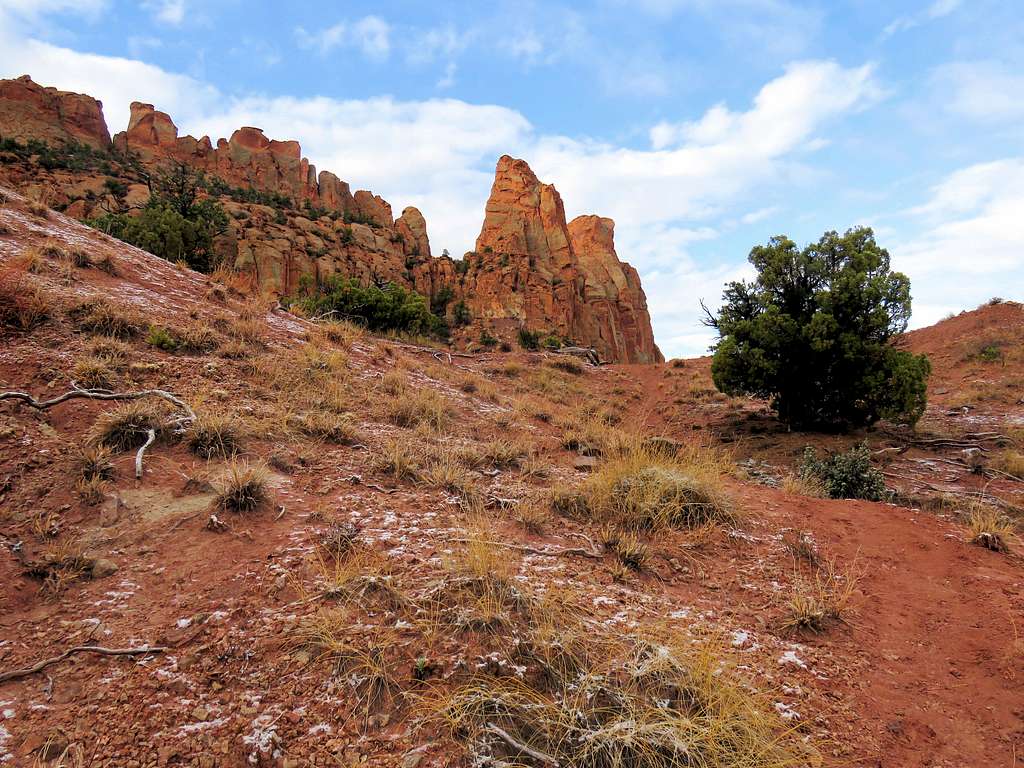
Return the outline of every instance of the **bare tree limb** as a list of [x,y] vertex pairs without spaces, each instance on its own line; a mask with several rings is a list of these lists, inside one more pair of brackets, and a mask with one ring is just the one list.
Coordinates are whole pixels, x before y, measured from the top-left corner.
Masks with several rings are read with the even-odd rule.
[[559,765],[558,760],[547,754],[534,749],[518,741],[504,730],[495,724],[489,722],[485,728],[490,732],[496,735],[514,749],[548,765],[555,766]]
[[143,472],[143,459],[145,452],[152,444],[156,439],[156,433],[155,429],[151,428],[147,431],[147,440],[137,451],[135,463],[135,475],[137,479],[141,479]]
[[80,398],[113,401],[125,401],[141,399],[149,396],[161,398],[184,411],[188,420],[193,420],[197,417],[190,406],[178,397],[164,390],[156,389],[144,390],[137,392],[115,392],[103,389],[81,389],[76,383],[72,381],[72,390],[48,400],[39,400],[27,393],[16,391],[0,392],[0,401],[9,400],[21,401],[38,410],[46,410],[69,400]]
[[110,656],[135,655],[144,655],[160,653],[166,651],[168,647],[158,646],[145,646],[133,648],[112,649],[100,646],[75,646],[54,657],[42,660],[29,667],[9,671],[0,674],[0,683],[32,675],[41,671],[47,667],[60,662],[74,654],[86,652]]
[[[511,549],[537,555],[554,557],[563,556],[578,556],[593,559],[602,559],[604,555],[600,552],[581,548],[566,548],[558,547],[542,549],[500,541],[481,541],[483,544]],[[450,539],[456,543],[467,543],[474,540],[463,538]]]

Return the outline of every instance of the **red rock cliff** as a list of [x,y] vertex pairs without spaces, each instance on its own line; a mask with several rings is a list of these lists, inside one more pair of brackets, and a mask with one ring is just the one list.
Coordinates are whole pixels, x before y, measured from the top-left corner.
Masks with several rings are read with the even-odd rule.
[[97,100],[85,95],[67,92],[38,85],[27,75],[16,79],[0,80],[0,136],[21,140],[35,139],[51,143],[62,143],[71,139],[97,148],[108,148],[111,142],[102,111],[102,104]]
[[477,264],[472,262],[462,289],[473,315],[503,335],[519,327],[553,332],[583,345],[595,347],[602,358],[617,362],[651,363],[664,359],[654,342],[646,301],[636,270],[618,260],[613,243],[614,224],[610,219],[585,215],[567,226],[561,197],[553,186],[540,182],[525,161],[503,156],[498,162],[495,179],[485,211],[485,218],[476,247]]
[[[391,280],[431,296],[450,294],[449,315],[460,300],[468,305],[475,324],[459,336],[469,342],[484,328],[513,342],[519,327],[555,333],[576,343],[595,347],[604,359],[619,362],[660,361],[637,272],[615,256],[612,220],[589,216],[567,224],[561,199],[555,187],[540,182],[525,161],[501,157],[475,250],[459,270],[451,259],[432,257],[424,216],[410,206],[396,219],[389,203],[368,191],[351,192],[349,185],[327,170],[320,173],[303,156],[298,142],[270,140],[258,127],[243,127],[215,144],[207,137],[181,136],[170,116],[149,104],[133,102],[128,128],[110,139],[99,102],[87,96],[43,88],[26,77],[0,83],[0,135],[53,142],[72,139],[137,155],[145,166],[156,167],[170,160],[180,161],[235,186],[283,195],[299,205],[271,207],[223,198],[231,215],[229,234],[217,241],[220,255],[237,269],[251,272],[266,291],[293,293],[304,274],[319,280],[336,273],[365,281]],[[99,178],[81,179],[65,174],[51,183],[63,187],[67,212],[84,218],[118,204]],[[149,192],[136,182],[129,193],[137,204]],[[309,214],[303,203],[332,212],[326,217]],[[29,180],[35,171],[26,167],[21,178]]]

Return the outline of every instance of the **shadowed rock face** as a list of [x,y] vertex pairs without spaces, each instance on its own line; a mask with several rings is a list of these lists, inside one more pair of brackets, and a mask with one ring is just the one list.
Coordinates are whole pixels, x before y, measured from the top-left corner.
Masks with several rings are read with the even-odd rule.
[[[90,97],[44,88],[25,77],[0,83],[0,135],[58,143],[71,139],[135,155],[151,169],[170,161],[179,161],[235,186],[286,196],[301,207],[284,221],[272,208],[256,205],[230,222],[230,233],[218,241],[219,255],[238,269],[251,272],[265,290],[284,294],[293,292],[304,274],[320,280],[337,273],[366,282],[390,280],[429,296],[449,294],[448,314],[460,300],[470,309],[473,325],[458,332],[464,341],[475,340],[483,330],[514,343],[519,328],[554,333],[577,344],[594,347],[603,359],[618,362],[655,362],[662,359],[653,339],[646,301],[635,269],[617,259],[613,242],[614,223],[609,219],[585,215],[567,225],[561,197],[552,185],[541,183],[526,162],[506,156],[499,159],[476,249],[458,271],[450,258],[432,258],[426,223],[418,209],[408,206],[396,220],[389,202],[366,190],[351,192],[349,185],[327,170],[319,173],[303,156],[298,142],[272,140],[256,127],[240,127],[227,140],[181,136],[170,116],[149,104],[132,102],[128,128],[110,139],[99,102]],[[68,195],[68,212],[83,219],[96,213],[105,193],[100,179],[81,181],[95,190],[91,198]],[[302,215],[305,202],[334,214],[328,219]],[[133,203],[143,202],[149,191],[137,183],[128,193]]]
[[583,345],[595,347],[603,359],[619,362],[651,363],[664,359],[654,342],[646,301],[636,270],[618,260],[613,244],[614,221],[596,216],[582,216],[567,225],[561,198],[555,187],[540,182],[525,161],[503,156],[499,161],[476,250],[481,265],[467,274],[466,300],[474,314],[491,321],[499,328],[517,326],[553,332]]
[[50,143],[62,143],[71,139],[97,148],[107,148],[110,144],[110,138],[103,116],[101,103],[89,96],[46,88],[35,83],[26,75],[16,79],[0,80],[0,136],[21,140],[36,139]]

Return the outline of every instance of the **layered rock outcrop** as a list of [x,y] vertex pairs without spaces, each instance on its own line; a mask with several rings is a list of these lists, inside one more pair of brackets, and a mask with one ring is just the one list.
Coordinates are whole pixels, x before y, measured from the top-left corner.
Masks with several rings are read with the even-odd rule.
[[463,289],[470,311],[503,333],[520,327],[550,332],[583,345],[593,346],[604,359],[620,362],[651,363],[663,359],[654,341],[644,293],[635,269],[619,261],[613,245],[614,225],[611,219],[594,216],[582,216],[567,225],[561,196],[553,186],[539,181],[526,162],[505,155],[498,161],[495,179],[485,211],[485,218],[476,246],[477,264],[471,264]]
[[101,102],[89,96],[40,86],[26,75],[15,79],[0,80],[0,136],[24,141],[34,139],[50,143],[62,143],[72,140],[100,149],[109,147],[111,141],[103,115]]
[[[25,77],[0,83],[0,136],[58,144],[72,140],[115,151],[107,170],[121,166],[126,191],[117,199],[104,177],[68,170],[53,173],[46,183],[57,190],[67,211],[82,218],[98,215],[128,201],[138,206],[149,192],[121,158],[130,153],[151,169],[179,161],[233,187],[259,191],[270,205],[253,202],[253,196],[232,190],[221,198],[230,215],[230,232],[217,240],[220,256],[237,269],[251,273],[265,291],[292,294],[306,275],[319,282],[336,273],[365,282],[393,281],[426,295],[452,317],[455,305],[467,306],[472,324],[455,332],[462,343],[476,340],[484,331],[514,343],[519,329],[551,333],[577,344],[594,347],[603,359],[619,362],[654,362],[662,359],[653,339],[645,298],[635,269],[617,259],[613,242],[613,221],[590,215],[567,224],[561,197],[554,187],[540,182],[525,161],[501,157],[475,249],[460,262],[432,256],[425,219],[418,209],[407,206],[396,219],[388,201],[366,190],[351,192],[349,185],[328,170],[319,173],[303,156],[298,142],[270,140],[259,128],[243,127],[215,143],[208,137],[181,136],[171,117],[148,103],[132,103],[128,128],[110,139],[99,102],[90,97],[44,88]],[[37,182],[38,166],[14,170],[0,166],[0,173],[24,186]]]

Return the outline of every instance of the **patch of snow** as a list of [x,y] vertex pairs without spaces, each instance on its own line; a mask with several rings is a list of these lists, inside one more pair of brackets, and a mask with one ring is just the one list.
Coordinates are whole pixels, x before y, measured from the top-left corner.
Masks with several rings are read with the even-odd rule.
[[794,650],[788,650],[781,655],[778,661],[779,664],[784,666],[789,665],[793,665],[805,670],[807,667],[806,663],[798,657]]
[[783,720],[787,721],[800,719],[800,714],[783,702],[775,702],[774,705],[775,709]]

